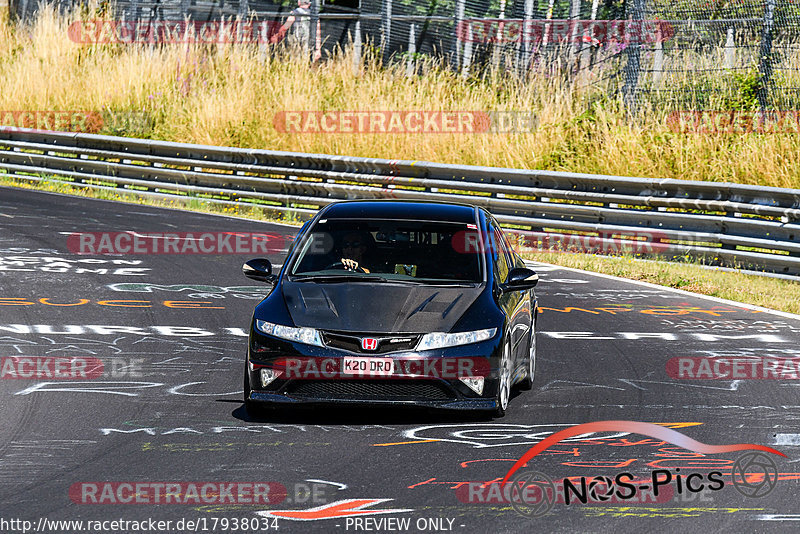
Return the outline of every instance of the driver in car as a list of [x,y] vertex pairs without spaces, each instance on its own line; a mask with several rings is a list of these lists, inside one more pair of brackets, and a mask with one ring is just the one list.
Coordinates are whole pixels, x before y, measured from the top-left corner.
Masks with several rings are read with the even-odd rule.
[[368,248],[368,236],[361,232],[349,232],[344,237],[342,242],[341,251],[343,257],[340,260],[346,270],[353,271],[360,269],[369,274],[369,269],[362,265]]

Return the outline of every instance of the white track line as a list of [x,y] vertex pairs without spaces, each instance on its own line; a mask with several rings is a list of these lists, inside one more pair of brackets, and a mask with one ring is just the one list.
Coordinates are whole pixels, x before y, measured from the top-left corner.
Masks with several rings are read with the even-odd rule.
[[543,262],[538,262],[530,260],[525,263],[542,264],[565,270],[589,275],[601,278],[609,279],[650,288],[702,299],[724,304],[733,305],[747,309],[768,313],[786,318],[800,321],[800,315],[784,312],[763,307],[739,302],[720,298],[687,291],[642,281],[628,279],[606,274],[555,265]]

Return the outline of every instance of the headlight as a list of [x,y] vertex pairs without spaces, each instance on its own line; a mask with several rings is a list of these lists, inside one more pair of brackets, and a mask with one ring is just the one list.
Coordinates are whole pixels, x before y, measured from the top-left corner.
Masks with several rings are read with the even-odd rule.
[[497,332],[496,328],[487,329],[468,332],[450,333],[433,333],[425,334],[420,341],[416,349],[418,351],[470,344],[487,340],[493,337]]
[[256,328],[263,333],[292,341],[319,346],[323,346],[319,333],[316,329],[305,327],[299,328],[276,324],[261,320],[255,320]]

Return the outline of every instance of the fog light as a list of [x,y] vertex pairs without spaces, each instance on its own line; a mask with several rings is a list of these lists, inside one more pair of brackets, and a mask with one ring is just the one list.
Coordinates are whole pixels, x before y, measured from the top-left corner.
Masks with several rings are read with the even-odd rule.
[[461,377],[458,379],[473,391],[479,395],[481,395],[483,391],[484,385],[484,377]]
[[280,376],[281,372],[273,369],[262,368],[260,371],[260,376],[262,387],[266,387]]

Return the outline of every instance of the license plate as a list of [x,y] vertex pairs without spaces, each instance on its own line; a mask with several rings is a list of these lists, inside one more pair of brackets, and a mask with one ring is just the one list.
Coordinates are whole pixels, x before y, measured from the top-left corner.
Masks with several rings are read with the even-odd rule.
[[377,376],[388,376],[393,374],[394,368],[394,362],[392,358],[355,357],[344,357],[342,360],[342,373],[348,375]]

